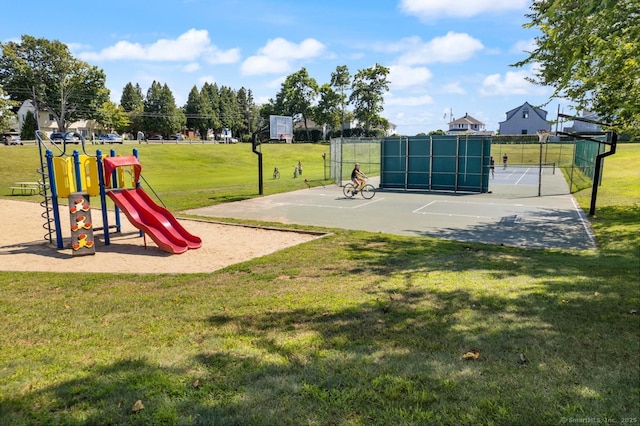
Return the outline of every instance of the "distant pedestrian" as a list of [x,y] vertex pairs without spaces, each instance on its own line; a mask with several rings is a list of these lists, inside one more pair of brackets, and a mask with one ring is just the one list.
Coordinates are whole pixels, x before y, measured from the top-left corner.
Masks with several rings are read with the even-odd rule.
[[491,155],[490,160],[490,169],[492,178],[495,178],[495,161],[493,157]]
[[302,175],[303,167],[301,162],[299,159],[298,164],[298,174],[301,175]]
[[506,153],[503,156],[503,167],[506,171],[507,166],[508,156]]

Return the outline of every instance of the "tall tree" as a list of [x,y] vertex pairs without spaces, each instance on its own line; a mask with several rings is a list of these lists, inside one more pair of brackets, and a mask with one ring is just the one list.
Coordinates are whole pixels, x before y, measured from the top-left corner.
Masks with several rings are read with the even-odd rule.
[[23,35],[20,43],[10,41],[5,44],[0,43],[2,54],[0,58],[0,83],[12,99],[19,101],[32,99],[37,111],[47,110],[56,120],[59,131],[64,132],[67,128],[67,123],[83,119],[92,119],[98,117],[98,109],[104,102],[109,100],[109,92],[105,85],[106,76],[103,71],[73,57],[66,45],[57,40],[37,39],[31,36]]
[[129,117],[129,124],[125,130],[135,136],[140,131],[143,129],[143,119],[142,115],[144,110],[144,96],[141,87],[137,82],[135,86],[130,82],[125,85],[121,96],[120,105]]
[[119,133],[126,131],[130,124],[129,116],[122,106],[123,105],[117,105],[109,100],[103,104],[99,111],[100,113],[100,117],[98,121],[104,128],[110,132],[114,130]]
[[377,126],[388,127],[388,121],[379,115],[383,111],[384,93],[389,90],[389,82],[387,78],[390,69],[376,63],[374,67],[358,71],[354,77],[352,84],[352,92],[349,98],[349,103],[353,105],[353,115],[357,119],[367,135],[371,134],[371,128]]
[[[10,125],[16,118],[16,114],[12,110],[13,106],[18,106],[18,102],[8,99],[6,94],[1,85],[0,88],[0,131],[7,129]],[[36,137],[32,135],[34,138]]]
[[221,114],[220,99],[220,93],[218,87],[216,83],[211,84],[206,82],[202,87],[201,92],[206,92],[206,98],[209,102],[211,116],[208,124],[208,128],[213,130],[215,139],[215,133],[219,133],[222,128]]
[[311,139],[309,133],[307,120],[313,116],[313,106],[319,91],[319,87],[317,81],[308,75],[308,71],[303,67],[298,71],[288,76],[282,84],[280,92],[276,95],[275,108],[278,114],[294,117],[297,116],[303,121],[308,140]]
[[175,100],[171,91],[166,84],[162,85],[158,82],[154,81],[148,91],[144,104],[144,124],[147,132],[158,132],[164,136],[168,136],[181,130],[186,123],[186,118],[183,112],[176,107]]
[[210,119],[211,119],[211,107],[209,103],[207,91],[199,91],[196,86],[193,86],[189,94],[187,102],[183,108],[187,119],[186,125],[188,129],[197,130],[200,135],[202,140],[206,140],[208,132]]
[[527,18],[531,20],[523,26],[530,28],[535,27],[541,31],[541,35],[535,39],[536,46],[526,59],[513,65],[540,64],[538,70],[531,81],[540,85],[551,86],[554,90],[552,97],[566,97],[575,102],[578,109],[596,112],[606,121],[611,121],[621,128],[636,128],[640,127],[640,55],[640,10],[638,0],[534,0]]
[[143,105],[144,97],[141,87],[137,82],[135,86],[130,82],[125,85],[121,97],[120,104],[126,112],[135,111]]
[[233,133],[235,133],[242,119],[242,115],[239,109],[238,100],[234,91],[229,87],[223,85],[220,89],[220,118],[223,129],[227,129]]
[[333,90],[330,84],[323,84],[319,90],[320,99],[315,109],[314,120],[319,124],[326,125],[330,131],[340,128],[340,135],[342,136],[344,117],[345,115],[343,107],[344,97],[339,93]]
[[341,108],[341,123],[340,134],[342,138],[344,133],[347,96],[345,92],[348,90],[351,84],[351,77],[347,65],[336,66],[336,70],[332,72],[330,85],[338,91],[340,98],[339,100]]
[[240,135],[246,134],[250,133],[250,123],[251,111],[253,102],[252,93],[243,87],[241,87],[236,93],[236,95],[239,113],[240,113],[242,118],[239,120],[238,127],[238,131]]
[[258,106],[256,105],[252,90],[248,89],[247,92],[247,117],[248,121],[247,126],[248,134],[250,135],[259,128],[260,118],[260,112]]
[[26,114],[20,130],[20,138],[23,140],[32,140],[36,139],[35,133],[38,128],[38,124],[34,114],[31,110],[28,110]]

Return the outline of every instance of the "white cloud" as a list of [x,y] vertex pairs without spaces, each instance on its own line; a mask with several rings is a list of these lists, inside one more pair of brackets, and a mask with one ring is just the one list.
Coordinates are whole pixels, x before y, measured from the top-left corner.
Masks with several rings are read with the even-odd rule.
[[432,74],[430,70],[424,67],[411,67],[403,65],[393,65],[389,67],[390,71],[388,79],[393,87],[398,88],[404,88],[414,86],[425,85],[432,76]]
[[241,67],[241,73],[244,75],[257,75],[271,73],[281,73],[289,71],[291,68],[289,61],[276,58],[272,58],[265,56],[251,56],[244,61]]
[[232,49],[225,51],[219,50],[216,46],[211,44],[207,30],[190,29],[175,39],[161,39],[149,45],[144,45],[127,41],[119,41],[114,45],[97,52],[86,51],[78,54],[81,59],[90,61],[113,60],[167,61],[193,61],[201,58],[213,63],[224,63],[237,62],[240,58],[238,49]]
[[198,82],[200,86],[203,86],[205,83],[214,84],[215,82],[216,81],[214,76],[210,75],[205,75],[207,76],[202,76],[198,78]]
[[279,90],[284,82],[286,81],[286,76],[281,76],[277,78],[268,82],[267,82],[265,86],[269,88],[277,89]]
[[398,62],[407,65],[423,64],[440,62],[441,63],[449,63],[462,62],[468,60],[477,52],[484,48],[483,44],[478,40],[465,33],[448,32],[445,36],[433,38],[431,41],[424,43],[418,38],[409,39],[411,42],[407,44],[407,52],[400,57]]
[[521,40],[514,44],[510,50],[510,53],[522,54],[524,52],[531,52],[536,49],[537,45],[536,44],[535,39],[531,39],[527,40]]
[[70,51],[72,52],[76,52],[90,49],[90,46],[85,44],[75,42],[71,42],[69,43],[65,43]]
[[485,96],[504,95],[543,95],[548,92],[548,89],[533,84],[526,80],[526,77],[531,76],[530,71],[521,70],[523,71],[509,71],[503,76],[499,74],[493,74],[486,77],[485,78],[480,89],[480,93]]
[[422,96],[398,97],[398,98],[391,96],[385,99],[385,107],[392,106],[408,106],[412,107],[430,104],[434,103],[433,102],[433,98],[427,94]]
[[459,82],[453,82],[455,83],[450,83],[445,85],[441,87],[441,91],[444,93],[451,94],[458,94],[462,95],[466,94],[466,92]]
[[410,15],[414,15],[425,21],[443,17],[469,17],[494,12],[499,12],[515,10],[519,10],[526,11],[530,1],[528,0],[401,0],[399,7],[400,10]]
[[298,59],[314,57],[318,56],[325,50],[325,46],[321,43],[314,39],[306,39],[299,44],[293,43],[281,38],[278,38],[268,41],[266,45],[257,52],[262,55],[280,59]]
[[184,66],[182,69],[185,72],[194,72],[200,69],[200,65],[196,62],[192,62]]
[[321,55],[326,49],[325,45],[314,39],[306,39],[298,44],[289,41],[283,38],[277,38],[268,41],[265,46],[259,49],[256,55],[248,57],[241,66],[241,71],[243,75],[256,75],[261,74],[286,72],[292,69],[292,61],[313,58]]

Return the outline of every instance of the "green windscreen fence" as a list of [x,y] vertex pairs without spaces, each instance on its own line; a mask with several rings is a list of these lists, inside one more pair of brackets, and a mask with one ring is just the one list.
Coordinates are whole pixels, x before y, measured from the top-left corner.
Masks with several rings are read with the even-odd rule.
[[479,192],[488,192],[491,140],[490,136],[455,136],[435,135],[420,137],[390,137],[383,139],[381,153],[380,187],[392,189]]
[[[577,170],[590,179],[593,180],[595,173],[595,164],[597,155],[604,152],[606,146],[593,141],[577,139],[575,143],[574,158],[574,166]],[[595,139],[605,141],[604,137],[595,138]]]

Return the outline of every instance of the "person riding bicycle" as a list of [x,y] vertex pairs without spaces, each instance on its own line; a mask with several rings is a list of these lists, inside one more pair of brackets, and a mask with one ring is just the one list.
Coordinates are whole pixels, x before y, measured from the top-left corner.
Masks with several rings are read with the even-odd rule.
[[355,189],[354,190],[354,195],[359,190],[365,185],[367,176],[360,170],[360,166],[359,163],[355,163],[355,166],[351,174],[351,179],[354,184]]

